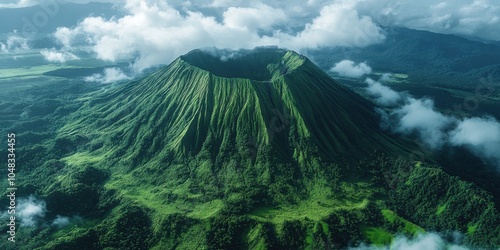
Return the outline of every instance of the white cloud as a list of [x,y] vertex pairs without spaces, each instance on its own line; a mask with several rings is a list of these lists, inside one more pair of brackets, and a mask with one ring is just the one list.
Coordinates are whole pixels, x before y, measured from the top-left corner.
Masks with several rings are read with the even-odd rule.
[[230,7],[235,5],[239,5],[243,4],[243,1],[237,0],[214,0],[207,6],[218,8],[225,8]]
[[429,99],[419,99],[409,98],[406,104],[400,108],[399,108],[392,112],[398,117],[398,124],[394,131],[406,134],[417,133],[421,141],[431,148],[440,148],[445,142],[446,136],[445,129],[450,126],[453,121],[453,119],[442,114],[435,110],[433,101]]
[[[38,4],[38,1],[32,0],[21,0],[17,1],[3,1],[5,2],[0,4],[0,8],[19,8],[32,6]],[[7,2],[9,3],[4,3]]]
[[51,224],[52,227],[61,228],[63,228],[69,225],[70,223],[70,218],[68,217],[57,215],[53,222]]
[[73,41],[71,40],[75,40],[76,36],[75,32],[72,30],[66,27],[59,27],[55,33],[54,32],[54,37],[55,37],[57,41],[65,47],[71,47]]
[[140,70],[158,64],[170,63],[174,58],[195,48],[214,47],[234,49],[247,48],[264,45],[275,45],[296,50],[335,46],[354,46],[361,47],[381,42],[385,39],[382,31],[375,23],[390,26],[401,26],[438,32],[467,35],[500,40],[499,18],[500,10],[491,1],[481,0],[442,1],[438,4],[429,1],[419,2],[397,2],[385,0],[356,0],[352,1],[340,0],[328,3],[324,1],[298,1],[276,2],[214,1],[210,3],[193,0],[189,3],[174,1],[170,4],[158,1],[128,0],[123,5],[128,14],[121,18],[107,20],[100,17],[88,17],[74,28],[60,28],[55,34],[59,41],[66,46],[71,46],[79,37],[90,44],[98,58],[111,61],[135,59],[135,69]]
[[20,219],[21,225],[24,226],[31,227],[36,225],[40,219],[44,218],[46,211],[46,204],[44,200],[39,200],[33,196],[29,196],[28,198],[19,198],[18,205],[16,209],[16,217]]
[[[165,4],[153,4],[149,5],[144,2],[128,0],[127,5],[130,14],[116,20],[106,20],[101,17],[90,17],[85,19],[74,29],[61,28],[57,30],[55,35],[61,42],[67,46],[79,36],[85,36],[92,46],[98,58],[104,60],[113,61],[136,58],[134,66],[137,71],[155,65],[168,63],[178,56],[196,48],[214,46],[226,48],[249,48],[273,42],[267,42],[267,38],[249,30],[241,27],[243,19],[235,23],[234,19],[228,19],[232,26],[217,22],[214,17],[208,17],[198,12],[188,11],[186,15],[182,15],[179,11]],[[271,9],[267,8],[270,16]],[[246,20],[251,22],[251,18]]]
[[419,235],[416,240],[412,241],[410,241],[407,239],[403,237],[404,238],[397,238],[392,244],[394,249],[416,250],[425,249],[441,249],[443,248],[445,244],[443,240],[440,236],[436,234],[430,233],[431,234]]
[[256,31],[260,29],[266,30],[272,28],[275,24],[279,23],[283,23],[288,19],[284,11],[280,9],[276,9],[264,4],[260,3],[253,7],[230,7],[223,13],[223,17],[224,23],[227,27],[231,28],[242,29],[246,29],[250,31]]
[[493,118],[479,118],[471,118],[460,121],[459,125],[450,134],[450,144],[457,146],[465,146],[472,150],[478,156],[492,161],[500,167],[500,123]]
[[368,66],[365,62],[357,64],[357,66],[354,61],[348,60],[344,60],[335,64],[330,70],[332,72],[336,73],[340,76],[345,77],[355,78],[359,78],[367,74],[371,74],[372,70],[370,66]]
[[16,53],[25,50],[29,50],[28,39],[22,37],[15,34],[14,35],[10,35],[5,42],[5,43],[0,42],[0,48],[3,53],[12,53],[12,52]]
[[381,78],[380,76],[379,82],[389,82],[391,79],[392,74],[390,73],[385,73],[383,74],[382,74]]
[[98,17],[90,17],[85,19],[74,28],[59,28],[54,35],[62,44],[69,48],[81,36],[90,44],[99,59],[111,61],[135,59],[134,68],[139,71],[150,66],[169,63],[178,56],[195,48],[212,47],[235,49],[267,45],[275,45],[295,49],[342,45],[349,46],[365,46],[383,39],[379,28],[366,16],[360,17],[352,6],[335,4],[322,7],[320,14],[304,27],[302,31],[295,35],[279,29],[287,19],[285,10],[261,3],[254,4],[248,7],[235,7],[224,10],[218,22],[218,17],[186,9],[181,12],[166,3],[153,3],[136,0],[127,0],[125,7],[129,14],[121,18],[108,20]]
[[380,105],[385,106],[392,106],[398,104],[402,99],[401,95],[397,92],[388,87],[383,85],[379,82],[375,81],[371,78],[367,78],[365,81],[368,85],[367,89],[366,87],[366,92],[371,96],[375,98],[375,102]]
[[376,100],[381,105],[386,106],[392,99],[396,105],[396,100],[405,99],[405,104],[392,110],[386,111],[376,107],[376,111],[381,117],[381,127],[384,129],[389,129],[396,133],[406,134],[407,135],[415,133],[418,135],[419,139],[432,149],[440,148],[444,145],[459,146],[464,146],[477,156],[487,162],[496,165],[500,171],[500,123],[495,119],[491,117],[484,118],[474,117],[460,120],[454,117],[447,116],[435,110],[433,101],[429,99],[416,99],[400,93],[396,92],[388,87],[383,85],[368,78],[366,81],[370,86],[366,90],[375,96],[380,95]]
[[40,51],[40,53],[44,58],[46,60],[50,62],[53,62],[64,63],[68,61],[75,60],[79,60],[79,57],[78,57],[72,53],[64,50],[59,51],[54,48],[50,49],[44,49]]
[[322,8],[319,16],[313,19],[312,23],[306,24],[305,29],[295,36],[291,36],[288,34],[283,35],[282,46],[298,50],[302,48],[314,48],[336,46],[351,46],[362,47],[373,44],[382,42],[385,38],[380,29],[373,21],[371,17],[364,15],[360,15],[353,4],[349,4],[346,2],[330,4]]
[[468,250],[469,248],[465,246],[458,245],[457,243],[451,243],[447,242],[439,235],[435,233],[426,233],[424,234],[420,234],[416,237],[414,239],[410,239],[405,236],[399,236],[394,239],[389,246],[383,246],[363,245],[353,248],[348,248],[351,250],[415,250],[423,250],[421,249],[430,250]]
[[[28,227],[45,226],[49,225],[45,219],[45,216],[47,212],[46,201],[39,199],[32,195],[31,194],[28,198],[23,197],[19,198],[16,206],[14,214],[10,214],[6,211],[0,214],[0,219],[7,219],[11,216],[15,216],[15,217],[19,222],[20,226],[24,227]],[[57,215],[52,222],[50,226],[58,228],[62,228],[68,226],[71,222],[76,223],[83,223],[83,218],[76,216],[69,217]]]
[[91,76],[85,77],[84,80],[88,82],[97,82],[106,84],[108,83],[112,83],[116,82],[130,79],[131,78],[124,73],[124,72],[117,68],[107,68],[104,70],[104,74],[95,74]]
[[[367,44],[371,41],[379,41],[382,36],[377,27],[372,20],[384,26],[398,26],[431,31],[440,33],[466,35],[492,40],[500,40],[500,7],[495,0],[432,0],[410,1],[374,0],[315,0],[301,1],[297,0],[283,1],[263,1],[219,0],[208,1],[202,0],[193,0],[187,1],[173,0],[168,2],[171,8],[184,12],[202,12],[204,17],[212,16],[218,20],[222,19],[222,13],[232,8],[237,9],[242,8],[238,13],[243,15],[234,17],[243,20],[247,17],[257,22],[244,24],[255,27],[264,24],[277,17],[282,17],[281,13],[287,17],[287,26],[293,29],[301,27],[301,34],[288,42],[295,48],[321,46],[346,42],[351,45],[353,41],[351,36],[354,34],[356,46]],[[119,6],[126,6],[129,11],[131,6],[152,5],[164,6],[166,1],[150,0],[129,0],[125,1],[111,0],[53,0],[51,1],[84,3],[93,2],[109,2]],[[42,0],[7,0],[0,4],[0,8],[16,8],[36,5],[46,2]],[[253,13],[261,9],[263,14],[267,14],[266,9],[272,9],[275,15],[270,17],[266,15],[256,20],[252,18]],[[260,9],[258,5],[267,7]],[[295,36],[293,34],[287,39]],[[210,46],[206,44],[202,47]]]

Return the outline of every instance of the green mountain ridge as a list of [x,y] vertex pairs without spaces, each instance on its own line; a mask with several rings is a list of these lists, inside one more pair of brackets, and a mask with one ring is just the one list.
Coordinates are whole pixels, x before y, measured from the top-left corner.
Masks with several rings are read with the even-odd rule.
[[51,228],[22,232],[23,246],[45,249],[193,249],[341,249],[362,243],[387,244],[398,234],[414,235],[422,231],[462,232],[466,237],[466,243],[475,246],[490,247],[500,245],[500,217],[490,195],[476,186],[450,176],[436,166],[407,160],[414,147],[412,143],[386,134],[379,129],[379,119],[371,103],[336,82],[306,58],[294,52],[275,48],[260,48],[230,56],[199,50],[192,51],[145,78],[81,97],[82,106],[60,123],[55,140],[48,140],[36,147],[43,165],[26,168],[20,186],[45,199],[51,217],[81,215],[85,221],[57,231]]
[[[114,130],[125,122],[137,121],[136,126],[146,123],[149,125],[132,131],[123,131],[125,137],[130,138],[136,134],[141,134],[137,138],[144,140],[142,132],[156,135],[151,145],[160,149],[170,148],[174,155],[192,153],[197,154],[208,139],[221,142],[245,136],[255,139],[257,144],[276,144],[276,149],[285,148],[291,150],[285,137],[292,132],[299,137],[312,140],[318,144],[323,155],[360,152],[359,145],[370,145],[369,149],[386,150],[387,143],[396,148],[398,144],[378,130],[378,119],[371,104],[333,81],[323,72],[307,59],[293,52],[283,51],[272,53],[265,51],[248,55],[241,59],[223,62],[208,54],[198,51],[194,51],[180,58],[151,76],[101,99],[91,101],[89,105],[104,102],[102,115],[95,117],[83,115],[81,119],[95,121],[90,123],[83,121],[73,127],[67,126],[70,135],[72,129],[103,130]],[[250,64],[259,56],[264,58],[264,65]],[[359,134],[374,134],[370,137],[360,137]],[[220,72],[211,73],[210,70],[218,68]],[[168,141],[160,146],[160,140]],[[291,124],[273,124],[282,122]],[[284,130],[277,133],[272,130]],[[110,97],[115,99],[109,103]],[[130,151],[138,151],[132,147]]]

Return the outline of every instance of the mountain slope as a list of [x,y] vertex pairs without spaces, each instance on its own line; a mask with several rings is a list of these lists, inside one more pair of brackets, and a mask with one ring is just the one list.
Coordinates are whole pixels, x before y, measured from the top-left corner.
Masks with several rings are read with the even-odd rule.
[[[140,81],[90,103],[88,107],[97,106],[102,113],[97,117],[84,115],[80,124],[76,124],[75,128],[85,128],[114,131],[120,127],[127,128],[121,133],[129,140],[144,140],[144,137],[155,137],[148,149],[154,152],[170,149],[176,155],[197,154],[205,143],[212,141],[221,142],[242,137],[249,137],[256,140],[257,145],[266,144],[275,146],[276,150],[291,151],[287,136],[292,132],[302,139],[309,140],[318,145],[322,156],[360,153],[364,150],[378,149],[387,151],[388,146],[397,146],[395,142],[378,130],[378,119],[371,104],[335,82],[308,60],[294,53],[281,50],[277,52],[264,50],[252,53],[241,58],[224,62],[213,56],[199,51],[194,51],[174,61],[171,65]],[[135,123],[135,126],[149,124],[135,129],[122,125]],[[125,145],[131,151],[137,152],[138,148],[131,148]],[[238,65],[250,61],[250,65]],[[287,157],[283,151],[281,157]],[[214,151],[220,151],[218,146]],[[359,136],[368,134],[372,136]]]
[[[132,171],[132,175],[114,175],[109,185],[118,190],[127,189],[130,183],[135,183],[134,194],[141,196],[145,187],[133,179],[138,176],[144,184],[163,183],[162,195],[149,195],[144,205],[163,198],[164,193],[175,192],[181,183],[196,193],[187,192],[187,196],[200,197],[196,201],[202,203],[210,202],[210,198],[230,197],[237,190],[251,188],[256,186],[269,187],[266,193],[272,203],[288,203],[300,200],[318,189],[330,189],[330,183],[337,170],[336,164],[349,164],[361,160],[377,150],[394,155],[404,155],[405,151],[398,143],[378,129],[379,120],[368,102],[336,83],[307,59],[293,52],[273,49],[261,49],[225,62],[210,54],[199,51],[194,51],[176,60],[169,66],[142,80],[91,101],[82,109],[75,123],[71,123],[61,130],[62,135],[99,138],[101,147],[90,155],[106,155],[113,172]],[[207,71],[206,68],[214,67],[220,70]]]

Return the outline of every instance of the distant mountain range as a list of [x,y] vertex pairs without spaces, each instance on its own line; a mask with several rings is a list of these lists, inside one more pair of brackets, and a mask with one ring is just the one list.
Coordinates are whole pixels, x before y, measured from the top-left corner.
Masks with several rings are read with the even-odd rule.
[[425,31],[412,30],[406,28],[386,27],[386,40],[382,43],[360,48],[345,48],[339,47],[314,50],[306,52],[322,69],[329,70],[335,63],[345,59],[349,59],[358,62],[366,62],[376,71],[383,72],[408,74],[411,82],[415,84],[452,87],[460,89],[473,89],[478,85],[481,78],[490,77],[492,82],[500,83],[500,47],[498,43],[474,41],[454,35],[439,34]]
[[118,9],[114,8],[112,4],[108,3],[97,3],[93,2],[85,4],[65,3],[58,3],[61,1],[47,1],[45,5],[37,5],[29,7],[19,8],[0,8],[0,33],[4,34],[13,33],[15,29],[22,37],[32,37],[39,38],[48,34],[55,32],[58,27],[73,27],[80,21],[89,16],[101,16],[108,19],[114,16],[120,16],[124,13]]

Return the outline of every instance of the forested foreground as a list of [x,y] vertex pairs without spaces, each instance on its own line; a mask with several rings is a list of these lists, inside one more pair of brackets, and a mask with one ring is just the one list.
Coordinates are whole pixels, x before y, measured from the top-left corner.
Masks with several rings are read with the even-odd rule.
[[[231,187],[220,184],[211,186],[206,183],[193,183],[187,180],[195,173],[187,171],[182,174],[186,182],[171,192],[162,194],[160,188],[154,188],[135,194],[138,189],[116,190],[110,180],[110,172],[90,165],[76,169],[63,161],[49,160],[41,166],[20,173],[25,176],[19,189],[22,196],[34,195],[46,203],[47,212],[35,225],[19,227],[17,237],[21,249],[37,248],[48,249],[205,249],[328,249],[341,249],[362,244],[387,245],[397,237],[406,236],[410,239],[426,232],[439,232],[443,238],[451,242],[459,231],[463,238],[461,243],[468,246],[492,248],[500,245],[500,215],[489,194],[472,184],[450,176],[435,166],[374,154],[371,159],[352,165],[332,164],[325,166],[330,174],[327,179],[317,179],[320,185],[314,185],[300,177],[295,184],[285,179],[275,179],[273,185]],[[50,222],[59,216],[69,217],[69,223],[61,228]],[[292,188],[299,183],[303,183],[305,192],[298,192]],[[151,202],[159,193],[166,201]],[[61,149],[59,143],[54,142],[50,151]],[[259,182],[248,175],[244,183]],[[200,161],[194,160],[187,169],[193,169]],[[145,176],[133,171],[132,176],[141,179]],[[29,152],[36,149],[27,147],[20,150]],[[130,180],[130,186],[137,182]]]

